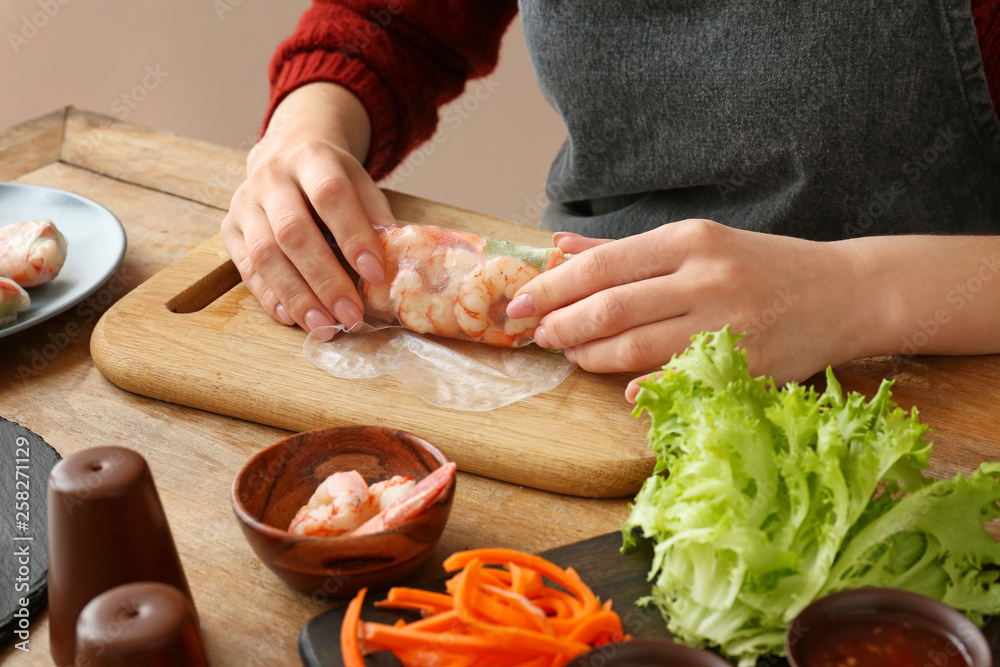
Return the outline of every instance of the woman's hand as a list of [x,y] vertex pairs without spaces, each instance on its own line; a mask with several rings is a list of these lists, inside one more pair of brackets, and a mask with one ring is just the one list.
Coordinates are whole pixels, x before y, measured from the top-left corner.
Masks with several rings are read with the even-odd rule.
[[[560,349],[583,368],[592,372],[651,371],[685,349],[694,333],[731,326],[733,331],[747,333],[740,343],[747,349],[751,373],[771,375],[778,383],[805,379],[823,368],[873,353],[864,335],[878,318],[859,269],[863,253],[849,242],[822,243],[733,229],[708,220],[685,220],[617,241],[599,240],[557,232],[553,241],[564,251],[576,255],[569,261],[542,274],[523,287],[506,309],[511,318],[544,315],[534,337],[539,345]],[[625,396],[632,401],[638,390],[637,379],[630,384]]]
[[252,150],[247,160],[248,177],[234,194],[230,210],[222,224],[223,241],[248,288],[273,318],[287,325],[298,324],[307,331],[339,322],[349,327],[362,319],[363,305],[354,284],[323,237],[320,223],[331,231],[343,255],[359,275],[376,284],[384,278],[384,252],[373,225],[396,224],[387,200],[362,166],[368,149],[370,124],[362,104],[348,90],[330,83],[313,83],[292,91],[278,106],[261,141]]

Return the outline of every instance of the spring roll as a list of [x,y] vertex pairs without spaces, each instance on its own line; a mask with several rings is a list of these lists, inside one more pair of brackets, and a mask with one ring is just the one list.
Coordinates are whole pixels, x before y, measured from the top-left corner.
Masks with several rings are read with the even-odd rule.
[[23,287],[33,287],[50,281],[57,276],[65,261],[67,250],[67,241],[50,220],[29,220],[0,227],[0,277],[10,278]]
[[17,313],[30,307],[30,298],[26,291],[19,285],[11,279],[0,277],[0,329],[12,323],[17,318]]
[[386,279],[376,286],[362,279],[358,286],[368,314],[377,319],[399,323],[414,331],[479,342],[502,347],[519,347],[530,343],[540,318],[513,319],[506,316],[506,307],[517,291],[534,276],[565,261],[566,257],[558,248],[537,248],[428,225],[408,225],[378,229],[386,254]]

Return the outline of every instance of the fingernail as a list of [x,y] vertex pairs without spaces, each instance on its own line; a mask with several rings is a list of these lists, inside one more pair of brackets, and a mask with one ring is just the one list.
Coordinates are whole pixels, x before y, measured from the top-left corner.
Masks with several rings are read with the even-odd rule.
[[533,315],[535,310],[532,298],[530,294],[523,294],[514,298],[508,305],[506,309],[506,314],[511,318],[515,319],[527,317]]
[[539,346],[545,348],[552,348],[547,338],[545,333],[544,326],[539,325],[535,330],[533,336],[535,343]]
[[334,322],[324,313],[318,309],[313,308],[306,313],[304,318],[306,326],[310,332],[315,332],[316,339],[325,340],[331,340],[335,332],[332,328],[326,328],[334,326]]
[[365,251],[356,259],[356,264],[359,274],[367,281],[372,284],[381,284],[385,278],[385,271],[378,259],[370,252]]
[[279,303],[275,309],[275,313],[277,320],[286,325],[291,326],[295,324],[294,320],[287,311],[282,304]]
[[334,313],[338,321],[348,329],[352,328],[357,324],[362,321],[363,315],[353,301],[345,297],[338,300],[334,305]]
[[572,346],[563,351],[565,358],[571,363],[576,364],[577,360],[575,350]]
[[571,237],[578,237],[582,235],[572,232],[564,232],[560,231],[553,234],[553,244],[558,245],[559,241],[564,238]]

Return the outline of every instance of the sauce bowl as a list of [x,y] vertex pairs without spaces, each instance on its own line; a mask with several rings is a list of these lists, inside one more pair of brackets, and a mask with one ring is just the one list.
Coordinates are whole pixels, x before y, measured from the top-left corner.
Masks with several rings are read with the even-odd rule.
[[[788,659],[791,667],[823,667],[828,664],[850,664],[858,667],[911,664],[915,667],[992,667],[992,660],[989,646],[982,632],[963,614],[938,600],[912,592],[896,589],[862,588],[843,591],[818,599],[805,608],[790,625],[785,642]],[[830,656],[839,656],[843,661]]]

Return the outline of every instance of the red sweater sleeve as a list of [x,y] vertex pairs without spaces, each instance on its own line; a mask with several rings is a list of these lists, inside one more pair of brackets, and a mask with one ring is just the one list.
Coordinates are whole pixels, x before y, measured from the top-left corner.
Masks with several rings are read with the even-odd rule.
[[371,119],[372,135],[366,167],[376,181],[389,173],[408,153],[432,135],[438,122],[437,108],[460,94],[468,79],[486,75],[496,67],[501,37],[517,12],[517,0],[315,0],[311,8],[304,13],[293,35],[280,45],[270,64],[271,96],[264,127],[278,104],[293,89],[314,81],[332,81],[345,87],[361,100]]

